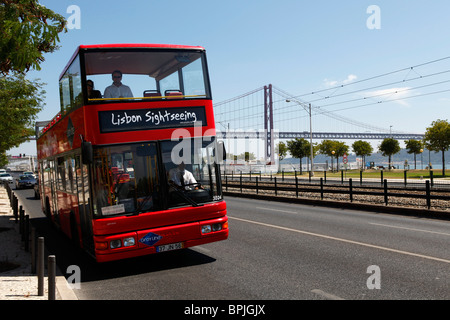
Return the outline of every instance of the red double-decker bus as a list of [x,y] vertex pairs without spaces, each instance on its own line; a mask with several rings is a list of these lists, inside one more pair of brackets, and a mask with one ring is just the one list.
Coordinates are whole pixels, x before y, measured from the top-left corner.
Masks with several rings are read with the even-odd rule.
[[61,111],[43,127],[37,129],[37,150],[39,166],[40,194],[43,211],[59,228],[99,262],[103,262],[190,247],[228,239],[228,221],[221,188],[220,163],[223,145],[217,142],[205,48],[193,46],[146,44],[79,45],[59,79]]

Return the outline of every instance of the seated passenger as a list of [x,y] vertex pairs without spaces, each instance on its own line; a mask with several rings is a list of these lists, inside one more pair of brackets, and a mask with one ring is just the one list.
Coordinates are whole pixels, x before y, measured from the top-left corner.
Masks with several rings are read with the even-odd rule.
[[112,76],[113,84],[109,86],[105,89],[104,96],[105,99],[112,98],[116,98],[133,97],[132,91],[129,87],[121,83],[122,77],[122,72],[118,70],[117,70],[112,73]]
[[99,90],[94,90],[94,82],[91,80],[87,80],[86,82],[88,95],[88,99],[95,99],[102,98],[101,93]]

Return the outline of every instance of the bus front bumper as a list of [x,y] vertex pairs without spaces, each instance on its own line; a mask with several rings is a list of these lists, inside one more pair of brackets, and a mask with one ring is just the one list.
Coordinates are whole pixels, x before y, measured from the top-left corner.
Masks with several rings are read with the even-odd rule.
[[224,217],[203,221],[165,227],[142,230],[120,234],[105,236],[94,236],[95,246],[95,254],[97,262],[105,262],[135,257],[186,248],[192,247],[213,242],[225,240],[228,238],[228,219],[226,215]]

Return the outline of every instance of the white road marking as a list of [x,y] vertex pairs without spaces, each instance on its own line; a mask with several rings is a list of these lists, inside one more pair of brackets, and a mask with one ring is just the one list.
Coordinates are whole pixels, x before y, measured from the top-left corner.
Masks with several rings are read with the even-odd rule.
[[295,214],[299,212],[294,211],[282,210],[269,208],[257,207],[256,208],[256,209],[260,209],[264,210],[273,211],[287,213],[291,213]]
[[411,228],[395,226],[383,224],[374,223],[370,223],[368,224],[393,228],[402,229],[414,231],[424,232],[436,234],[450,236],[450,233],[444,233],[431,231],[427,230]]
[[326,239],[338,241],[368,247],[386,251],[417,257],[425,259],[437,261],[446,263],[450,264],[450,260],[429,256],[419,254],[401,250],[380,246],[370,244],[336,237],[321,234],[295,229],[265,223],[244,219],[228,216],[229,219],[232,219],[245,222],[264,226],[284,230],[299,233]]

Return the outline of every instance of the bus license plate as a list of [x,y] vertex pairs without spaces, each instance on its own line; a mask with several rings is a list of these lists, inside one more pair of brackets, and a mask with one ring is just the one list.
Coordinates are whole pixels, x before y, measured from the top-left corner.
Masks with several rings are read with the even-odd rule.
[[179,243],[174,243],[165,245],[157,246],[156,251],[159,252],[163,252],[167,251],[176,250],[184,248],[184,246],[183,242],[177,242]]

